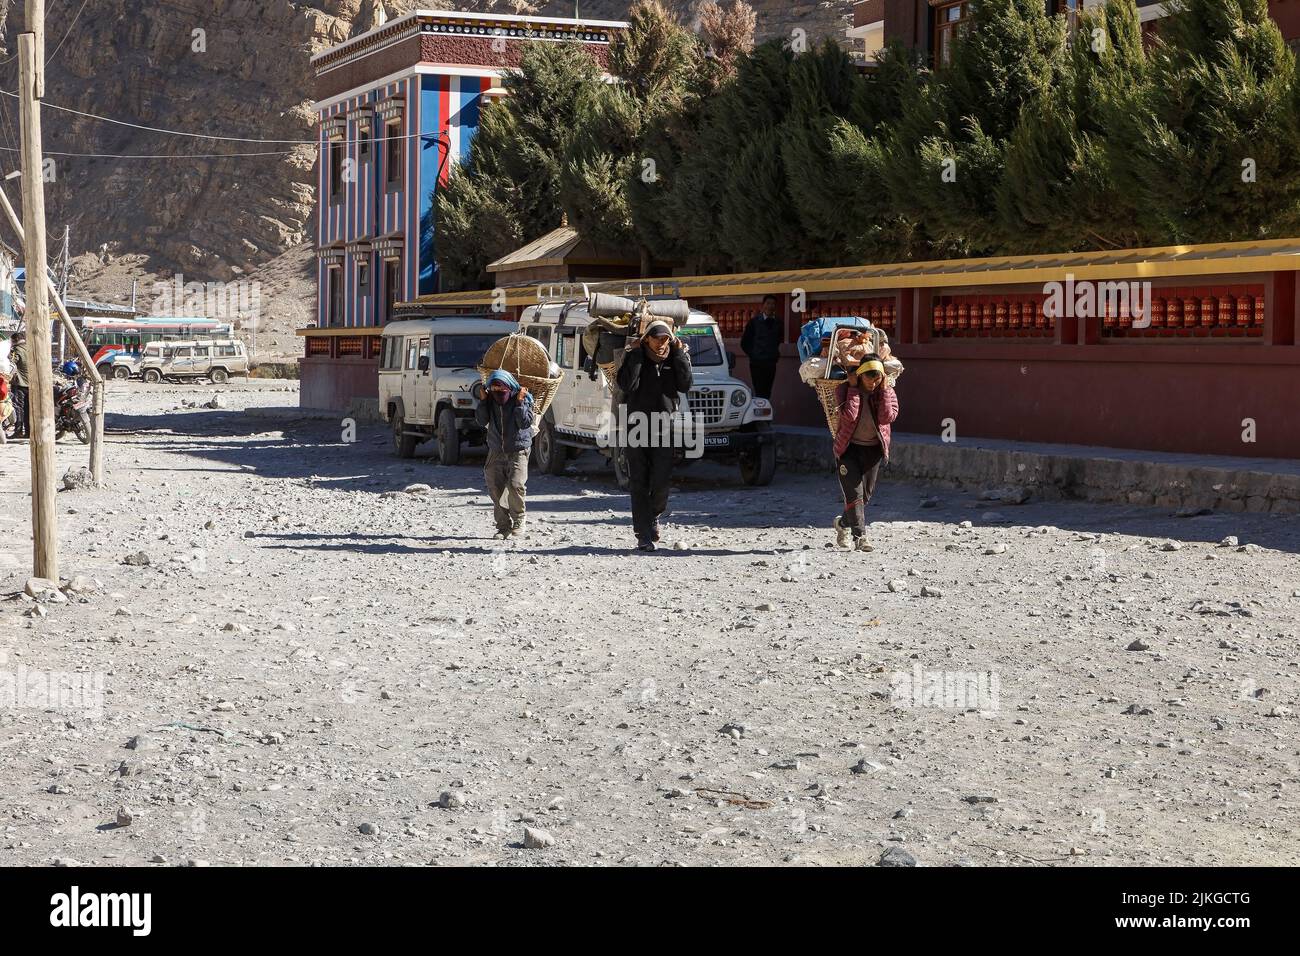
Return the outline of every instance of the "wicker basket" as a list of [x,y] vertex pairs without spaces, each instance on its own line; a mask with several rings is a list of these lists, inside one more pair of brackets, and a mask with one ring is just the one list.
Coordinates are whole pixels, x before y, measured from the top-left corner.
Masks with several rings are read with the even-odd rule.
[[609,389],[613,390],[617,390],[616,378],[618,363],[598,363],[597,366],[604,378],[606,384]]
[[837,400],[836,393],[840,385],[844,384],[845,379],[818,378],[811,382],[823,410],[827,424],[832,436],[836,435],[838,428],[840,406]]
[[488,350],[478,370],[484,384],[492,371],[503,370],[512,374],[521,385],[528,389],[534,400],[534,414],[539,418],[545,414],[564,377],[563,370],[555,379],[548,376],[550,360],[545,347],[538,341],[521,333],[515,333],[498,340]]

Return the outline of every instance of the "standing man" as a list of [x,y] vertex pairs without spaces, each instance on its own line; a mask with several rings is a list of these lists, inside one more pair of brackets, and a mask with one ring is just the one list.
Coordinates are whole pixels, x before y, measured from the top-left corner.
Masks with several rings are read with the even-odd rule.
[[752,385],[756,396],[770,400],[783,336],[782,321],[777,315],[777,297],[769,293],[763,298],[761,311],[752,317],[746,326],[741,339],[741,348],[749,359]]
[[485,428],[489,452],[484,471],[487,488],[492,501],[497,537],[503,539],[523,533],[525,528],[526,488],[534,418],[534,398],[508,371],[496,370],[489,375],[486,384],[476,383],[471,392],[478,401],[475,411],[476,422]]
[[630,442],[629,435],[651,436],[663,432],[655,425],[665,416],[675,416],[681,394],[690,391],[693,377],[688,350],[665,321],[653,321],[642,337],[631,341],[616,377],[626,408],[626,420],[630,426],[622,441],[628,469],[633,525],[639,551],[653,552],[660,537],[659,518],[667,508],[670,477],[676,450],[672,443]]
[[15,370],[13,381],[13,394],[16,424],[15,437],[30,438],[30,423],[28,381],[28,363],[25,332],[20,331],[13,334],[11,360]]

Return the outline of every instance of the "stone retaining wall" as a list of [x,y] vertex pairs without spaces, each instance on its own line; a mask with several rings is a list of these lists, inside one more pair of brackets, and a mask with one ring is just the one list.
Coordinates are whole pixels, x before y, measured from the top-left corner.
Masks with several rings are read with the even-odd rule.
[[[1147,460],[1127,451],[1111,457],[1111,449],[1097,449],[1098,456],[1049,450],[1035,451],[1031,444],[1016,449],[949,443],[900,434],[893,438],[890,463],[882,478],[915,480],[940,487],[983,491],[996,500],[1022,501],[1029,497],[1052,499],[1067,498],[1168,508],[1300,514],[1300,466],[1292,472],[1252,465],[1251,459],[1241,459],[1241,466],[1220,464],[1225,459],[1209,458],[1203,465],[1192,459],[1163,461],[1154,453]],[[779,467],[798,472],[833,471],[830,436],[824,429],[777,428]]]

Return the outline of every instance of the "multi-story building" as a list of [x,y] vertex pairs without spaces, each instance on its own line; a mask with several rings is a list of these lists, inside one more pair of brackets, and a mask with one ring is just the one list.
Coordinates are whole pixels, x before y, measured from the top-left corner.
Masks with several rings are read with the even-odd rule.
[[319,139],[316,233],[318,297],[315,327],[303,330],[306,356],[302,370],[302,403],[309,407],[346,407],[351,398],[377,394],[378,328],[390,318],[395,303],[440,291],[435,251],[435,196],[454,164],[465,160],[483,110],[504,94],[502,72],[519,65],[526,42],[578,42],[605,66],[612,34],[627,23],[614,21],[416,10],[317,54],[311,61],[315,72]]
[[[857,48],[870,61],[887,42],[895,40],[926,55],[933,64],[945,62],[951,49],[952,40],[970,13],[971,0],[857,0],[854,6],[854,25],[847,31],[851,40],[861,42],[862,46]],[[1287,40],[1291,43],[1300,37],[1300,0],[1269,0],[1269,10]],[[1166,3],[1161,0],[1135,0],[1144,31],[1158,29],[1158,21],[1167,15]],[[1102,4],[1105,0],[1041,0],[1049,13],[1068,13]]]

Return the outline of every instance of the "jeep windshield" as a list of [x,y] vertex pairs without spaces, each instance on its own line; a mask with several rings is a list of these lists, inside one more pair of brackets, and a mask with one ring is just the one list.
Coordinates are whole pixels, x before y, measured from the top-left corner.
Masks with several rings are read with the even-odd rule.
[[678,329],[678,336],[688,345],[692,366],[720,365],[723,363],[723,354],[712,325],[688,326]]
[[474,368],[480,364],[489,347],[503,335],[499,333],[466,333],[462,334],[439,334],[434,336],[434,364],[440,368]]

